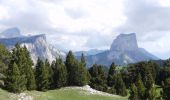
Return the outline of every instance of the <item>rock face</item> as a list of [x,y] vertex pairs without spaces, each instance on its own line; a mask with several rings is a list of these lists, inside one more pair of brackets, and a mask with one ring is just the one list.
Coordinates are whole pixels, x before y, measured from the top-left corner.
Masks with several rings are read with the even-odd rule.
[[50,61],[48,62],[52,62],[55,58],[60,56],[62,57],[61,53],[62,55],[63,53],[58,50],[54,48],[50,45],[48,44],[46,40],[46,36],[43,34],[39,35],[31,36],[13,37],[15,38],[0,38],[0,43],[3,44],[10,50],[14,47],[16,43],[18,43],[22,46],[24,46],[25,45],[30,53],[31,55],[32,61],[33,59],[34,65],[36,62],[38,57],[44,60],[47,59]]
[[21,37],[23,35],[20,34],[20,30],[17,28],[16,27],[8,29],[1,33],[0,34],[0,38],[8,38]]
[[136,39],[136,34],[134,33],[130,33],[132,34],[120,34],[113,42],[111,46],[110,50],[107,50],[102,52],[95,55],[86,56],[87,64],[90,68],[95,63],[104,65],[109,67],[112,62],[115,62],[115,64],[120,65],[125,65],[131,63],[135,63],[141,61],[154,60],[158,60],[158,58],[148,52],[144,49],[142,48],[138,48],[137,40]]
[[110,51],[123,51],[121,52],[126,51],[131,51],[139,49],[138,48],[137,39],[136,38],[136,34],[134,33],[130,33],[132,34],[120,34],[113,42],[111,46]]

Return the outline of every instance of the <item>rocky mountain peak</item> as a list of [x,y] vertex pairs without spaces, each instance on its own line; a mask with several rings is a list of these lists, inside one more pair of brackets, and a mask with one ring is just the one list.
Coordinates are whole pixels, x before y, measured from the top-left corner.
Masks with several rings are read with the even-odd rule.
[[22,36],[19,29],[16,27],[12,27],[14,28],[10,28],[6,30],[1,33],[0,32],[0,37],[3,38],[11,38],[18,37]]
[[110,49],[112,51],[131,51],[139,49],[138,48],[137,39],[136,38],[136,34],[135,33],[132,33],[128,34],[121,34],[117,36],[117,37],[113,42]]

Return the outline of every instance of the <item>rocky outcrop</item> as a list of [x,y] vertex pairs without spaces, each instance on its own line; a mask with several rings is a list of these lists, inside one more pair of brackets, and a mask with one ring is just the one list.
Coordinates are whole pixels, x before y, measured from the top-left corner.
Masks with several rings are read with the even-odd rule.
[[141,61],[154,60],[158,60],[158,58],[153,55],[142,48],[138,48],[137,40],[136,38],[136,34],[134,33],[130,33],[132,34],[120,34],[113,42],[111,46],[110,50],[107,50],[102,52],[95,55],[86,56],[87,64],[89,67],[96,63],[99,64],[100,64],[107,66],[111,66],[109,65],[113,62],[118,65],[125,65],[131,63],[135,63]]
[[113,42],[111,46],[110,51],[123,51],[121,52],[126,51],[131,51],[139,49],[138,48],[137,39],[136,38],[136,34],[134,33],[130,33],[132,34],[121,34],[118,36],[117,37]]
[[9,38],[2,38],[0,39],[0,43],[4,44],[7,48],[11,50],[15,45],[17,43],[18,43],[22,46],[24,46],[25,45],[29,51],[31,55],[32,59],[34,62],[35,64],[38,57],[39,57],[44,60],[47,59],[51,62],[57,57],[60,56],[60,51],[54,50],[53,47],[48,44],[46,40],[46,37],[43,33],[42,35],[30,36],[21,37]]
[[1,33],[0,34],[0,38],[8,38],[21,37],[22,36],[19,29],[15,27],[13,28],[11,28],[6,30]]

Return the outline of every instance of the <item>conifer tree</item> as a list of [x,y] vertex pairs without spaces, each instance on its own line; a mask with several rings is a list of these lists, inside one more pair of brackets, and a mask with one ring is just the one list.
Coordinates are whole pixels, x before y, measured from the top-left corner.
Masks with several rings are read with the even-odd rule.
[[137,87],[136,88],[135,84],[132,84],[130,88],[130,93],[129,100],[138,100],[138,96]]
[[54,82],[53,77],[54,73],[52,68],[48,60],[48,59],[45,60],[45,64],[47,71],[48,76],[49,80],[48,78],[49,82],[49,89],[52,89],[53,88],[53,84]]
[[108,86],[113,87],[111,86],[115,85],[115,77],[116,71],[115,70],[116,68],[114,62],[113,62],[110,67],[107,80]]
[[146,86],[145,95],[145,99],[150,100],[155,100],[156,98],[156,90],[154,86],[154,81],[152,75],[151,76],[150,72],[146,72],[145,79],[145,88]]
[[138,92],[138,98],[139,100],[143,100],[144,98],[145,92],[145,88],[143,83],[141,79],[141,75],[139,74],[138,73],[136,81],[136,85]]
[[56,60],[54,70],[54,83],[56,88],[60,88],[61,87],[66,86],[67,82],[67,71],[65,65],[64,66],[63,62],[61,58],[56,58]]
[[107,84],[106,77],[104,73],[103,67],[100,65],[94,64],[89,70],[90,75],[91,75],[90,85],[91,87],[100,91],[102,91],[106,92],[107,90]]
[[42,91],[46,91],[49,87],[49,74],[48,76],[49,72],[48,74],[48,69],[44,63],[43,61],[38,58],[36,68],[35,75],[36,73],[36,78],[37,90]]
[[27,62],[28,64],[27,60],[24,50],[24,48],[20,47],[21,46],[17,43],[15,46],[15,47],[12,51],[11,63],[16,63],[16,65],[17,65],[20,72],[21,77],[23,77],[22,83],[23,87],[22,85],[24,91],[25,90],[28,88],[26,87],[27,81],[26,72],[28,67],[27,66]]
[[11,64],[10,65],[8,69],[6,81],[5,80],[6,88],[11,92],[18,93],[22,92],[25,88],[23,84],[23,78],[24,78],[20,73],[19,69],[15,62]]
[[169,78],[165,79],[165,81],[163,87],[163,91],[162,95],[164,100],[169,100],[170,96],[170,78]]
[[68,85],[74,85],[75,73],[76,69],[75,71],[76,68],[75,63],[76,65],[76,60],[72,52],[73,51],[69,51],[69,53],[67,55],[65,64],[67,69],[68,75]]
[[119,73],[116,77],[115,90],[116,88],[116,94],[123,96],[126,96],[127,94],[127,92],[125,84],[120,74]]
[[86,67],[86,61],[83,53],[82,52],[81,58],[81,62],[84,67]]
[[26,85],[27,89],[28,90],[32,90],[36,89],[36,87],[35,76],[34,71],[32,67],[33,66],[33,62],[31,58],[30,54],[25,45],[23,49],[23,54],[25,57],[25,64],[24,62],[25,66],[24,64],[25,68],[24,66],[25,70],[25,73],[27,81]]

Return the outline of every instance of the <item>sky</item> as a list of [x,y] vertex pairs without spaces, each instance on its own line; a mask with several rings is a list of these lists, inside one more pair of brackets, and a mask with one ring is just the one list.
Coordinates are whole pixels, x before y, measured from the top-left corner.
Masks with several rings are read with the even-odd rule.
[[109,49],[111,44],[116,37],[118,35],[122,33],[128,34],[129,33],[136,33],[139,46],[143,48],[160,58],[165,59],[170,58],[170,13],[170,0],[0,0],[0,31],[13,27],[18,27],[24,35],[46,34],[48,41],[56,47],[62,50],[70,50],[77,51],[81,50],[98,49]]

